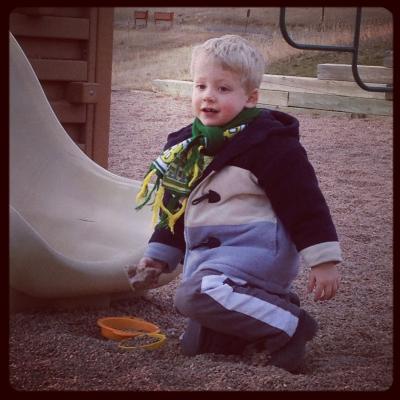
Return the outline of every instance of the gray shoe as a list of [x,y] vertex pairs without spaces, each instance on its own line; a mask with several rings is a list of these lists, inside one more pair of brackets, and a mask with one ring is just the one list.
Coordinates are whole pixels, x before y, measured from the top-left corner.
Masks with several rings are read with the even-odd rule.
[[206,353],[225,354],[241,354],[248,342],[240,338],[219,332],[217,332],[203,326],[196,321],[190,319],[186,330],[181,340],[182,354],[189,356]]
[[269,363],[270,364],[286,370],[293,373],[299,372],[304,362],[304,359],[306,343],[314,337],[318,329],[318,323],[304,310],[300,310],[299,321],[298,326],[294,334],[287,344],[280,349],[272,353]]

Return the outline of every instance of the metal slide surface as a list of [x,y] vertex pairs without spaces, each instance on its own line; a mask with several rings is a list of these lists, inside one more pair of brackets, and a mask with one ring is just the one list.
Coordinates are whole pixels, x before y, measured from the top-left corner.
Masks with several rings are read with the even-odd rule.
[[[123,269],[124,266],[136,263],[142,255],[152,230],[150,208],[146,207],[139,212],[135,210],[135,196],[139,186],[139,182],[115,175],[99,166],[84,154],[68,135],[55,115],[29,62],[15,38],[10,33],[10,266],[10,288],[31,296],[42,298],[64,298],[126,292],[131,290]],[[172,280],[180,271],[179,267],[174,273],[160,275],[159,286]]]

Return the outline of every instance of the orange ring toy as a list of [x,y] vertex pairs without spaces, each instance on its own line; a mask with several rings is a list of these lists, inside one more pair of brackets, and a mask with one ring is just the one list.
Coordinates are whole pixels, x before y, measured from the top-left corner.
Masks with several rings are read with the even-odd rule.
[[105,338],[113,340],[118,340],[127,339],[138,335],[159,333],[160,331],[159,327],[156,325],[136,317],[125,316],[123,317],[108,317],[102,318],[97,321],[98,326],[101,328],[101,333]]

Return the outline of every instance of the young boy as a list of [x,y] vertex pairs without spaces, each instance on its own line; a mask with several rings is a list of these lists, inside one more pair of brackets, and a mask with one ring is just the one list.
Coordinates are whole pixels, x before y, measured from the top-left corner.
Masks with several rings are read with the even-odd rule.
[[[342,261],[337,235],[327,205],[321,192],[313,169],[299,140],[299,123],[294,117],[281,112],[256,108],[265,63],[261,54],[244,39],[233,34],[209,40],[194,49],[191,67],[194,82],[192,105],[195,118],[193,124],[169,135],[164,153],[152,165],[138,196],[141,208],[156,193],[153,206],[154,215],[160,218],[136,272],[149,268],[160,272],[172,271],[183,258],[184,264],[181,284],[176,291],[175,306],[179,312],[189,318],[188,325],[181,342],[184,355],[193,355],[210,352],[238,355],[251,345],[269,354],[270,364],[295,372],[302,366],[306,343],[316,335],[317,323],[300,305],[297,295],[291,292],[291,283],[297,275],[300,255],[310,269],[308,291],[315,291],[315,300],[328,300],[335,296],[339,283],[337,264]],[[153,175],[158,177],[152,192],[147,191],[147,184]]]

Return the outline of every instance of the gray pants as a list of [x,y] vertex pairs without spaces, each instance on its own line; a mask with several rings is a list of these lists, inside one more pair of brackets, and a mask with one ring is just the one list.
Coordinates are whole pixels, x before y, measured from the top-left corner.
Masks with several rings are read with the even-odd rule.
[[181,283],[176,292],[175,299],[175,306],[181,314],[212,330],[241,338],[249,342],[256,342],[265,341],[264,346],[268,352],[273,352],[285,345],[293,335],[297,327],[300,310],[299,304],[291,299],[297,298],[295,294],[281,295],[267,292],[259,288],[249,286],[244,280],[226,276],[221,272],[211,269],[201,269],[188,279]]

